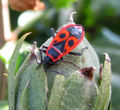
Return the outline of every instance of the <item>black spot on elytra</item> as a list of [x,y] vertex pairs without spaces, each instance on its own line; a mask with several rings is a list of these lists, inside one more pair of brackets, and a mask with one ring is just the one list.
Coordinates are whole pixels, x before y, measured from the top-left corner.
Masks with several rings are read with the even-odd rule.
[[61,38],[65,38],[66,34],[65,36],[65,33],[61,34],[58,36]]
[[74,43],[74,41],[73,40],[69,40],[68,43],[69,47],[72,47]]

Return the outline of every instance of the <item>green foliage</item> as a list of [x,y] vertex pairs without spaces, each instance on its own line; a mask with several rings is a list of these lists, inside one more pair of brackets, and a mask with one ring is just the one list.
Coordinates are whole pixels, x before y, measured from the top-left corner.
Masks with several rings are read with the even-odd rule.
[[17,72],[22,64],[29,53],[30,52],[26,51],[22,53],[19,53],[17,60],[16,68],[15,73]]
[[118,74],[119,74],[120,69],[119,66],[120,58],[119,60],[120,54],[120,50],[119,52],[120,48],[120,42],[119,44],[120,40],[120,36],[117,34],[116,34],[109,29],[104,27],[105,28],[102,28],[101,32],[98,33],[98,36],[92,43],[99,55],[101,59],[101,61],[103,61],[103,57],[102,57],[101,53],[106,52],[110,53],[108,54],[115,60],[112,60],[112,69],[113,73]]
[[58,9],[65,7],[70,7],[72,3],[76,1],[77,0],[60,0],[54,1],[56,0],[50,0],[51,3]]

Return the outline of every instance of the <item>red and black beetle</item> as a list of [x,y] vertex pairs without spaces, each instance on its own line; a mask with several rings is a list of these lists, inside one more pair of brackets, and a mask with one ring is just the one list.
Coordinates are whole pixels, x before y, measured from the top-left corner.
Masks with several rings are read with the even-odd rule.
[[[49,46],[48,47],[44,46],[40,49],[39,48],[41,55],[43,51],[46,55],[46,56],[41,62],[38,67],[40,66],[42,62],[46,65],[49,65],[54,63],[61,59],[62,57],[69,53],[70,54],[81,55],[81,53],[77,53],[71,52],[83,39],[85,35],[85,33],[84,28],[80,25],[75,24],[73,21],[73,20],[72,16],[73,12],[70,17],[70,18],[69,22],[65,25],[59,28],[59,30],[55,33],[53,28],[51,29],[52,31],[51,30],[53,38],[53,39]],[[41,58],[42,60],[42,57]]]

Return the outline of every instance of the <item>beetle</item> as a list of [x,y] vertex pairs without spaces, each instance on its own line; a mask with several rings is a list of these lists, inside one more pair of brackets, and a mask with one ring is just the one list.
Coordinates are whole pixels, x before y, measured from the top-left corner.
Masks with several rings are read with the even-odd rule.
[[[41,58],[41,62],[38,67],[43,63],[47,66],[52,64],[58,61],[64,57],[62,56],[65,56],[67,54],[77,55],[81,55],[81,53],[77,53],[71,52],[74,48],[78,46],[83,39],[85,35],[85,33],[84,29],[82,25],[78,25],[73,22],[73,17],[72,19],[73,12],[70,17],[69,22],[63,26],[59,28],[57,32],[55,32],[53,28],[51,28],[51,32],[52,32],[53,39],[48,47],[44,46],[41,46],[43,47],[39,49]],[[42,53],[43,51],[46,55],[47,56],[43,59],[42,57]],[[82,51],[82,53],[85,48],[86,50],[86,46]]]

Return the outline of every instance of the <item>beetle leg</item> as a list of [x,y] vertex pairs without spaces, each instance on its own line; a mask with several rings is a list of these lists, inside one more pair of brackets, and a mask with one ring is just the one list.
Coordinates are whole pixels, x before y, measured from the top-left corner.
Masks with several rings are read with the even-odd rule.
[[80,69],[80,67],[71,61],[63,60],[65,59],[61,58],[61,61],[66,63],[70,63],[71,64],[79,69]]
[[[40,59],[41,59],[41,62],[40,63],[38,63],[38,66],[35,68],[38,69],[41,65],[43,63],[42,52],[44,52],[44,50],[41,49],[39,49],[39,52],[40,52]],[[45,50],[45,51],[47,51]]]
[[[36,69],[38,69],[41,65],[43,63],[42,52],[46,53],[46,50],[48,47],[43,45],[42,48],[39,48],[40,57],[41,61],[39,64],[37,61],[38,65]],[[45,50],[43,49],[44,47],[45,49]]]
[[47,49],[48,47],[43,45],[42,48],[43,50],[43,48]]
[[50,28],[51,34],[51,35],[54,39],[54,34],[56,33],[54,29],[55,28]]
[[[42,48],[39,48],[39,51],[42,56],[42,52],[46,53],[46,51],[48,47],[43,45]],[[45,49],[45,50],[44,51],[44,49]]]
[[43,62],[42,53],[43,52],[45,51],[40,49],[39,50],[40,54],[41,62]]
[[42,49],[39,49],[39,51],[46,53],[46,50]]
[[74,55],[76,55],[81,56],[86,48],[87,49],[89,48],[87,47],[86,47],[81,50],[82,51],[78,53],[76,52],[69,52],[69,54]]

